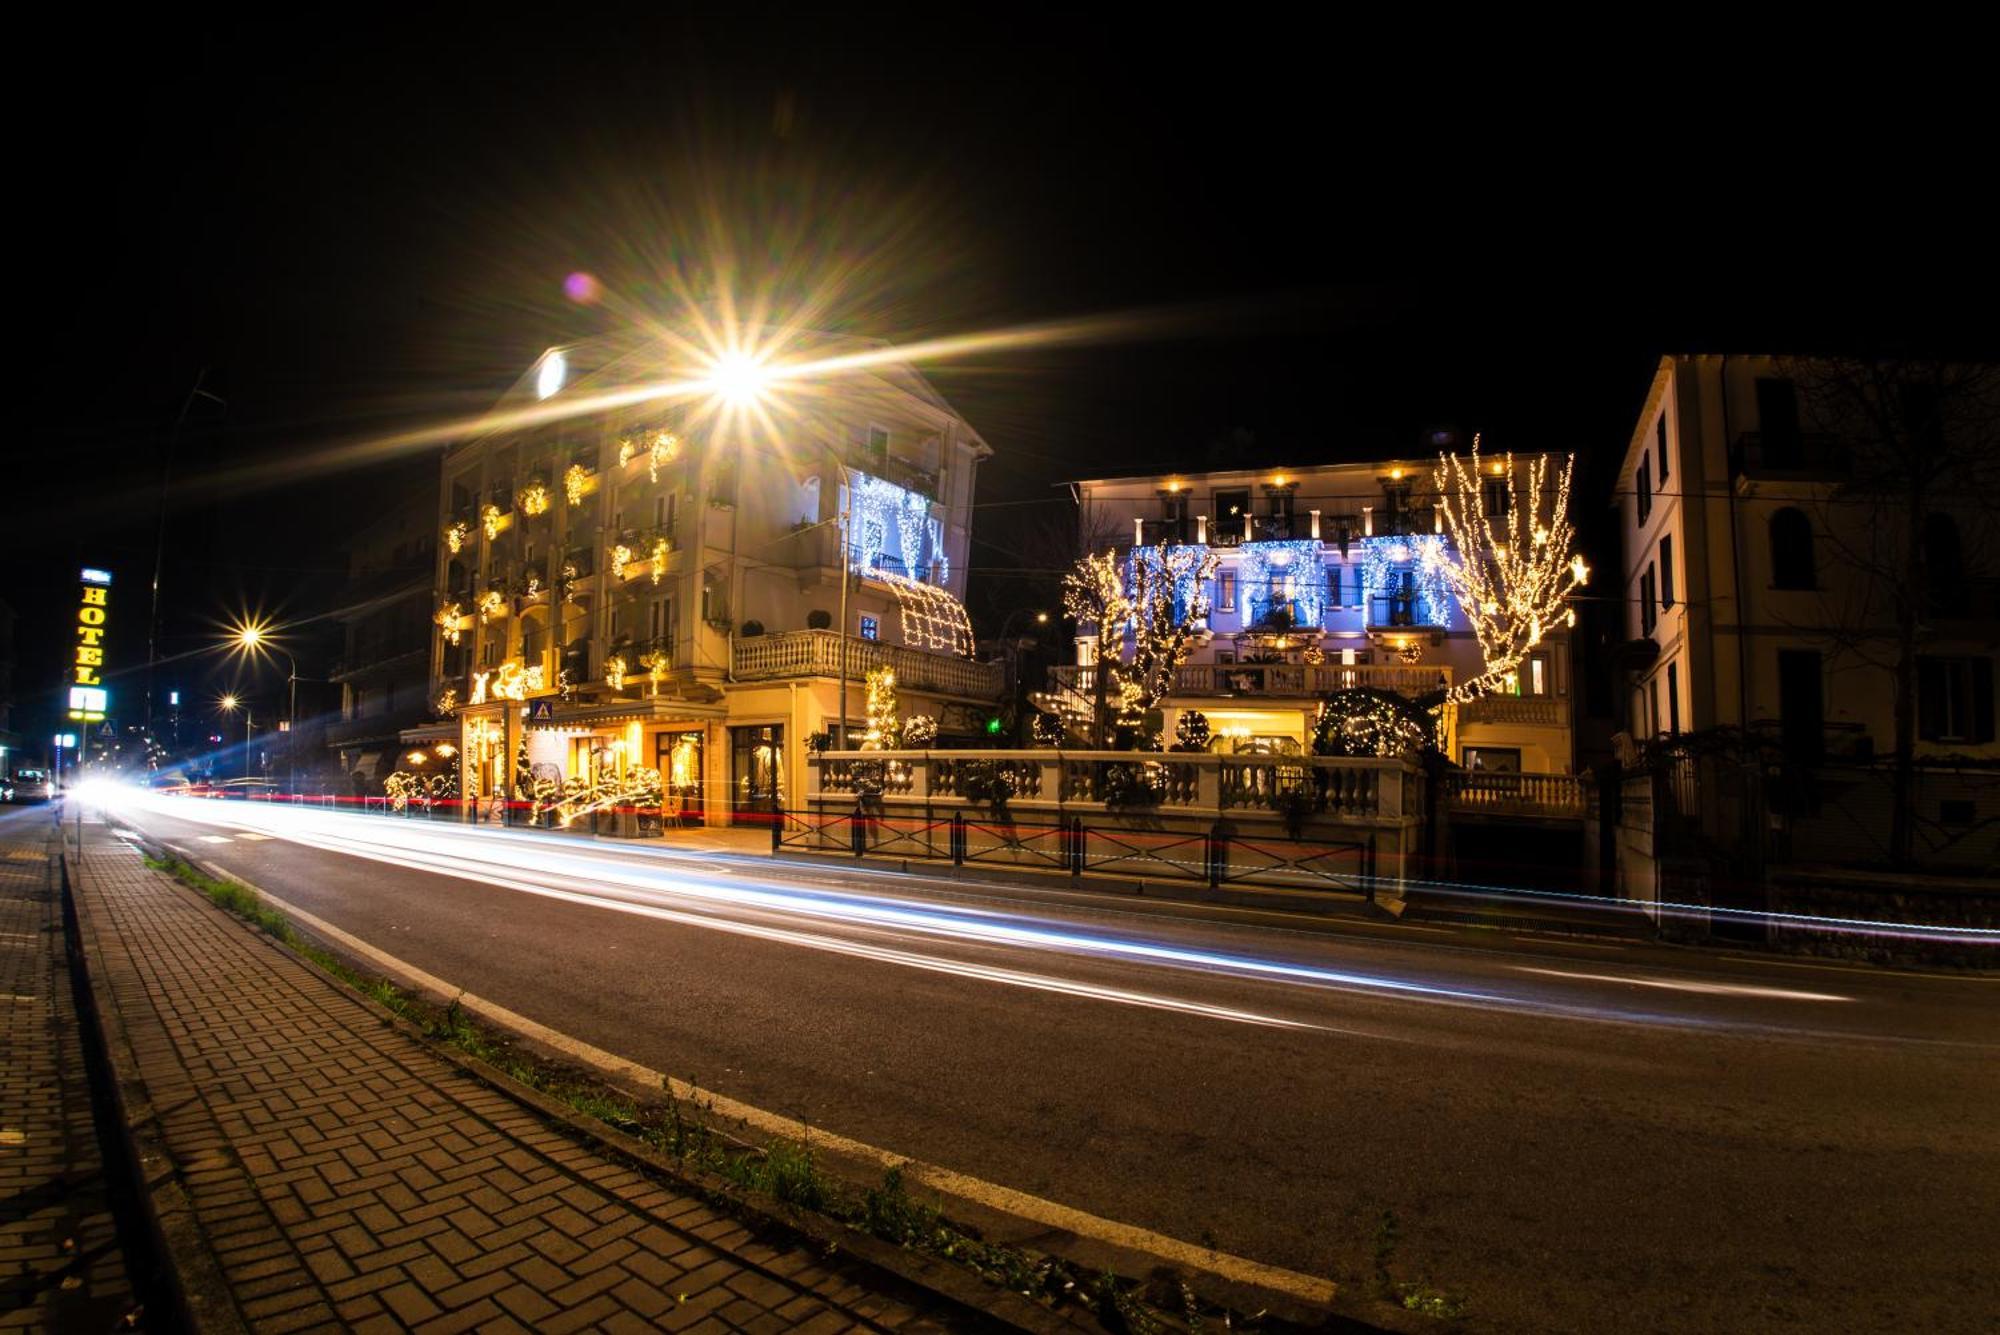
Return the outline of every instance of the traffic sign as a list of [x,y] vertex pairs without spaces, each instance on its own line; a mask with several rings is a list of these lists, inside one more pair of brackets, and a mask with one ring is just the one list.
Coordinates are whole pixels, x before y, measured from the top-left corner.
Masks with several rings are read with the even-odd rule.
[[545,697],[527,701],[526,722],[551,722],[553,718],[553,702],[551,698]]

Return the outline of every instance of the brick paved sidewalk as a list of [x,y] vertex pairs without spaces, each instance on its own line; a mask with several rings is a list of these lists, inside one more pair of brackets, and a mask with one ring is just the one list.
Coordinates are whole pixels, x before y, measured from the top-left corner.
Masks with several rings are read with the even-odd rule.
[[110,1209],[68,968],[55,863],[55,828],[49,808],[0,808],[0,1329],[113,1330],[136,1303]]
[[392,1028],[316,971],[158,874],[102,826],[86,826],[86,856],[72,874],[93,976],[112,1000],[200,1229],[246,1325],[271,1332],[304,1329],[760,1330],[938,1329],[944,1318],[861,1286],[871,1272],[831,1266],[791,1237],[760,1238],[740,1222],[625,1167]]

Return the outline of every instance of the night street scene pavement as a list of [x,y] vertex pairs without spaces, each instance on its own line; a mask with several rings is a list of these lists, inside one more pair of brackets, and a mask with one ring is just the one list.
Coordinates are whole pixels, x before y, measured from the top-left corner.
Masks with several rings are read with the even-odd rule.
[[[1781,56],[1793,35],[1740,33],[1725,55],[1653,41],[1609,73],[1428,33],[1384,42],[1220,14],[1195,31],[1102,15],[770,12],[235,26],[198,16],[83,35],[99,95],[23,146],[50,200],[22,316],[36,343],[5,519],[16,560],[0,618],[0,1331],[1987,1331],[2000,1311],[2000,697],[2000,349],[1990,242],[1949,199],[1976,147],[1971,57],[1885,33],[1843,58],[1884,75],[1835,89]],[[1650,100],[1702,71],[1700,104]]]

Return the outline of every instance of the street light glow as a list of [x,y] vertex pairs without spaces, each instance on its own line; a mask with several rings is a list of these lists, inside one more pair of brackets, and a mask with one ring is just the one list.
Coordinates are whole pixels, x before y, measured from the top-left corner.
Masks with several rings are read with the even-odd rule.
[[238,706],[238,698],[232,694],[225,694],[219,699],[219,707],[226,712],[233,712]]
[[729,353],[718,359],[711,371],[710,383],[715,392],[726,401],[733,404],[744,404],[757,399],[770,377],[765,367],[752,357],[739,353]]

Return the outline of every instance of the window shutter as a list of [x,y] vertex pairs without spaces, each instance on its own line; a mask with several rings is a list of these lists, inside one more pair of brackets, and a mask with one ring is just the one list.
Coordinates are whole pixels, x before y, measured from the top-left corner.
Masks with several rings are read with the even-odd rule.
[[1995,706],[1993,660],[1989,657],[1977,657],[1972,660],[1973,730],[1972,740],[1976,743],[1987,743],[1995,740]]
[[1945,664],[1938,659],[1922,658],[1918,660],[1918,731],[1920,739],[1935,740],[1941,737],[1945,690]]

